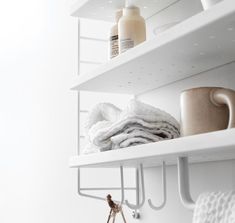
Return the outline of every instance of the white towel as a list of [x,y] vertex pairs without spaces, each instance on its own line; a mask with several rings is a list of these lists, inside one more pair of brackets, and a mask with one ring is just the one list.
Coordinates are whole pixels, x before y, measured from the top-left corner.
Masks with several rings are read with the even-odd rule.
[[229,192],[214,192],[204,193],[200,195],[196,203],[196,207],[195,207],[193,219],[193,223],[235,223],[235,191],[231,191]]
[[[130,117],[123,120],[118,121],[110,125],[109,124],[111,123],[106,122],[102,122],[97,124],[93,126],[89,132],[89,137],[91,142],[92,142],[97,146],[101,148],[103,148],[103,150],[107,150],[108,148],[113,149],[113,144],[112,137],[114,137],[128,130],[129,126],[136,129],[137,131],[140,127],[144,130],[143,132],[149,133],[153,132],[157,136],[161,136],[162,139],[171,139],[179,137],[179,132],[177,128],[170,123],[163,121],[159,118],[159,121],[156,120],[156,122],[149,123],[139,118],[134,117]],[[156,138],[153,134],[149,134],[150,140],[151,138],[153,143],[154,142]],[[159,141],[159,137],[157,141]]]
[[[126,109],[121,112],[117,107],[113,106],[109,109],[110,104],[104,104],[96,106],[89,117],[87,124],[88,128],[87,134],[88,138],[88,141],[98,147],[103,151],[137,145],[145,143],[156,142],[161,140],[177,138],[180,135],[179,130],[179,124],[172,116],[165,112],[159,109],[155,108],[151,106],[135,100],[132,100],[129,104]],[[105,109],[107,109],[108,116],[106,113]]]
[[120,118],[118,119],[123,119],[128,117],[132,117],[134,116],[144,120],[147,122],[155,122],[160,120],[164,120],[170,123],[171,123],[179,129],[180,127],[178,121],[168,113],[160,109],[144,103],[137,100],[131,100],[126,108],[120,113]]
[[110,103],[100,103],[93,107],[92,109],[89,113],[87,121],[85,128],[88,130],[95,124],[101,121],[105,121],[114,122],[119,119],[119,117],[121,113],[121,109]]

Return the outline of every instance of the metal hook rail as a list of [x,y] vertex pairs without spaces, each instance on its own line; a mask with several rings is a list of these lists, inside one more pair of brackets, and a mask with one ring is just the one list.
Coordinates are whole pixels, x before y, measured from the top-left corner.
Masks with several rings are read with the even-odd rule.
[[[81,179],[80,168],[78,168],[78,195],[99,200],[105,201],[106,199],[103,197],[101,197],[89,194],[83,192],[81,191],[104,190],[120,190],[121,192],[121,200],[119,201],[114,201],[120,203],[120,204],[124,204],[131,209],[135,210],[134,215],[133,213],[134,218],[139,218],[139,212],[138,210],[144,205],[145,201],[145,188],[144,175],[143,164],[140,164],[139,167],[140,168],[136,170],[136,187],[124,187],[124,183],[123,166],[120,166],[120,178],[121,186],[120,188],[116,187],[110,188],[81,188]],[[166,165],[164,161],[162,163],[162,184],[163,200],[161,204],[162,205],[157,206],[153,205],[151,199],[148,199],[149,206],[154,210],[159,210],[163,208],[165,206],[167,198],[166,185]],[[125,200],[125,190],[136,190],[136,204],[132,204],[127,200]],[[140,202],[140,190],[141,192],[141,198],[142,200]],[[141,191],[139,185],[141,182]],[[140,177],[140,181],[139,183],[139,179]]]
[[141,187],[142,187],[141,191],[142,195],[142,200],[141,202],[137,202],[137,204],[132,204],[129,202],[127,201],[129,200],[125,200],[125,204],[131,209],[135,210],[139,209],[144,205],[145,201],[145,190],[144,179],[143,166],[141,163],[139,167],[140,171]]
[[[136,185],[136,187],[124,187],[124,181],[123,166],[120,166],[120,177],[121,187],[117,187],[97,188],[81,188],[81,177],[80,168],[78,168],[78,194],[81,196],[98,200],[105,201],[106,201],[106,198],[93,195],[82,192],[83,191],[92,191],[115,190],[120,190],[121,192],[121,199],[120,201],[114,200],[116,203],[122,204],[121,205],[126,203],[124,203],[125,195],[125,190],[135,190],[136,192],[136,196],[137,204],[139,201],[139,185],[137,183]],[[137,219],[141,217],[140,216],[138,209],[133,212],[133,218]],[[137,169],[136,174],[136,183],[140,180],[139,179],[139,174]]]
[[178,160],[178,184],[180,197],[181,201],[185,208],[192,210],[194,210],[195,206],[195,203],[192,198],[190,192],[189,174],[188,161],[188,157],[179,157]]
[[166,166],[164,160],[162,163],[162,188],[163,196],[163,200],[161,204],[162,205],[157,206],[153,205],[152,201],[150,200],[152,199],[148,199],[148,203],[149,205],[152,209],[157,211],[163,209],[166,204],[167,197],[166,184]]
[[[139,164],[139,170],[136,171],[136,187],[124,187],[123,165],[120,168],[120,177],[121,183],[120,188],[115,187],[113,188],[81,188],[80,181],[80,168],[78,168],[78,195],[86,197],[96,199],[104,201],[107,199],[106,198],[88,194],[81,191],[102,190],[121,190],[121,200],[116,202],[127,205],[131,209],[135,210],[135,213],[132,215],[136,218],[139,218],[138,210],[144,205],[145,201],[145,190],[144,175],[143,164]],[[181,201],[185,208],[193,211],[195,207],[195,203],[192,198],[190,193],[189,174],[188,161],[188,157],[179,157],[177,162],[178,170],[178,183],[179,193]],[[167,198],[166,183],[166,165],[164,161],[162,163],[162,184],[163,200],[161,205],[157,206],[153,205],[152,199],[148,199],[148,203],[150,207],[154,210],[160,210],[165,206]],[[136,190],[136,204],[131,203],[127,200],[125,200],[125,190]],[[141,188],[140,190],[139,183],[141,183]],[[140,177],[140,182],[138,181]],[[140,202],[140,197],[142,198]],[[141,196],[140,195],[141,190]]]

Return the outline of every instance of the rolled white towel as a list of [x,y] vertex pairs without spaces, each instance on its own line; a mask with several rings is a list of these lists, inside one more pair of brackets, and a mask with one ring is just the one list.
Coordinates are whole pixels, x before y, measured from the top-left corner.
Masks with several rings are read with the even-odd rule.
[[176,128],[180,129],[180,126],[178,121],[172,116],[168,113],[158,108],[154,107],[150,105],[134,99],[130,101],[125,109],[120,113],[120,117],[119,120],[122,119],[124,119],[128,117],[132,117],[134,116],[146,121],[147,122],[155,122],[161,120],[167,121],[168,122],[175,126]]
[[[117,145],[112,142],[112,137],[121,134],[126,131],[128,131],[129,126],[130,127],[134,128],[136,127],[133,127],[137,125],[137,129],[141,128],[144,132],[148,133],[146,132],[152,133],[152,141],[155,142],[160,140],[156,140],[156,136],[160,136],[163,139],[171,139],[179,137],[180,134],[178,129],[176,127],[169,123],[162,121],[159,116],[159,121],[157,122],[149,123],[145,121],[135,117],[130,117],[123,120],[118,121],[114,123],[108,122],[100,122],[93,126],[88,133],[90,141],[95,145],[99,147],[103,150],[109,150],[107,149],[117,148]],[[106,127],[100,127],[102,126],[100,125],[104,126]]]
[[196,204],[194,212],[193,221],[193,223],[235,223],[235,191],[231,191],[227,192],[210,192],[201,194],[198,198]]
[[85,128],[88,130],[95,124],[99,122],[106,121],[110,122],[114,122],[118,120],[121,113],[121,109],[110,103],[99,103],[90,110],[92,111],[89,111],[88,117]]
[[90,112],[87,124],[87,137],[89,142],[104,151],[112,149],[121,148],[133,145],[137,145],[145,143],[154,142],[166,139],[178,138],[180,134],[179,129],[179,123],[169,114],[159,109],[154,107],[135,100],[131,100],[126,109],[122,111],[118,108],[108,103],[103,103],[98,105]]

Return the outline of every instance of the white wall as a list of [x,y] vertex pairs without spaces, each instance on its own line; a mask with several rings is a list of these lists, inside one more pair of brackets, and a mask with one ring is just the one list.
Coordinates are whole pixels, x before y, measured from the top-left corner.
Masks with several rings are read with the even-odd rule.
[[79,203],[76,194],[76,180],[72,172],[68,167],[68,160],[76,148],[76,122],[77,118],[76,107],[76,95],[69,90],[74,83],[77,64],[76,58],[77,52],[77,23],[69,15],[70,2],[66,0],[9,0],[0,2],[0,136],[0,223],[63,223],[68,222],[73,223],[78,222]]
[[[71,155],[76,154],[77,142],[77,96],[69,90],[73,86],[77,71],[77,22],[69,16],[70,0],[9,0],[0,2],[0,135],[0,223],[54,223],[101,222],[105,221],[108,213],[108,207],[102,202],[78,197],[76,193],[76,171],[68,169],[68,160]],[[217,85],[234,88],[235,84],[234,76],[235,64],[231,65],[185,80],[141,96],[140,99],[165,109],[177,117],[179,113],[178,101],[179,92],[184,88],[199,85]],[[192,191],[194,199],[202,190],[231,189],[235,184],[235,178],[233,170],[235,166],[234,161],[213,163],[192,166]],[[141,222],[149,223],[154,221],[175,222],[185,223],[190,222],[191,213],[184,209],[179,202],[176,184],[176,167],[168,167],[168,202],[165,210],[158,212],[153,212],[146,204],[141,212],[142,216]],[[161,24],[176,19],[185,18],[199,11],[201,6],[197,1],[191,0],[192,4],[188,4],[186,0],[181,0],[188,6],[182,15],[182,5],[175,6],[174,15],[172,20],[167,13],[161,16],[157,15],[148,23],[151,28],[157,23],[158,18],[168,18],[168,20],[161,19]],[[152,196],[154,201],[160,199],[158,182],[160,177],[159,168],[146,170],[146,190],[148,196]],[[98,169],[91,175],[85,175],[85,182],[90,183],[94,181],[105,186],[104,179],[117,186],[117,173],[104,171],[100,175]],[[137,222],[131,218],[131,212],[125,208],[128,222]],[[148,37],[152,38],[150,32]],[[175,98],[174,104],[172,98]]]

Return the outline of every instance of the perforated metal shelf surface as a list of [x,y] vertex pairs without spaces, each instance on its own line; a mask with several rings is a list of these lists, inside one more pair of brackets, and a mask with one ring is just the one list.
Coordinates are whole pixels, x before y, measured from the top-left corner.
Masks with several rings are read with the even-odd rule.
[[[124,7],[125,5],[125,0],[79,0],[72,6],[71,11],[71,15],[76,17],[92,19],[97,20],[101,20],[106,21],[113,22],[115,17],[115,12],[116,10]],[[145,19],[146,19],[161,11],[162,10],[172,4],[179,1],[180,0],[147,0],[149,1],[141,0],[132,0],[134,4],[138,6],[141,10],[141,13]]]
[[118,93],[137,94],[145,92],[188,77],[217,67],[235,61],[235,7],[234,0],[225,0],[211,8],[211,9],[200,13],[192,17],[164,32],[160,34],[155,38],[140,45],[113,59],[92,72],[79,76],[78,83],[74,89],[81,90]]

